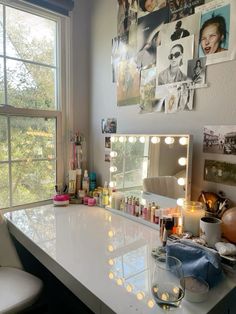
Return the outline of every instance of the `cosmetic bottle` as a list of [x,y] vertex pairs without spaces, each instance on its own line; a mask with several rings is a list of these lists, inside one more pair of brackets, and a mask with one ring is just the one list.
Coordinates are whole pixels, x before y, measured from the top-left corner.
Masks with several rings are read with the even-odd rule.
[[89,175],[89,189],[90,191],[94,191],[96,187],[96,174],[95,172],[91,172]]
[[76,193],[77,197],[79,194],[80,189],[81,191],[82,179],[82,171],[81,169],[77,169],[76,172]]
[[109,191],[107,182],[105,182],[102,192],[102,206],[107,206],[109,203]]
[[85,192],[86,195],[88,195],[89,189],[89,181],[88,172],[86,169],[84,172],[84,176],[82,182],[82,188]]

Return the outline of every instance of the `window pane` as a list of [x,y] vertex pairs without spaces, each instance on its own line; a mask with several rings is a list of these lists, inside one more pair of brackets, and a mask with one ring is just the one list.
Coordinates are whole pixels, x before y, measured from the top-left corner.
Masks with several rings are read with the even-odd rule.
[[55,181],[56,175],[56,161],[36,161],[32,162],[16,162],[12,163],[13,192],[13,206],[44,200],[51,198],[54,192]]
[[55,70],[50,68],[35,65],[18,61],[11,60],[7,60],[7,76],[8,100],[8,104],[12,105],[19,108],[45,109],[55,109]]
[[3,7],[4,6],[0,5],[0,54],[3,54]]
[[[5,103],[5,97],[4,82],[4,65],[3,58],[0,57],[0,103],[3,104]],[[0,35],[1,37],[1,33]]]
[[8,7],[6,7],[6,52],[7,56],[15,57],[15,58],[33,61],[53,65],[57,64],[56,63],[55,57],[56,53],[56,22],[51,20],[46,19],[29,13]]
[[55,158],[56,154],[56,119],[35,118],[23,117],[12,117],[10,121],[11,131],[11,144],[12,160],[40,159],[50,159]]
[[9,207],[9,168],[8,164],[0,164],[0,202],[0,209],[2,208]]
[[8,134],[7,129],[8,131],[7,124],[7,118],[3,116],[0,115],[0,162],[8,160]]

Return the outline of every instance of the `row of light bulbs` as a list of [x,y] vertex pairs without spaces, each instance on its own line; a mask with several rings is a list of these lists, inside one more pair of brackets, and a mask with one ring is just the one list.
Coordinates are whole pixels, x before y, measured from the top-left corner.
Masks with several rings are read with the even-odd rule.
[[[135,136],[128,136],[130,137],[122,136],[118,136],[116,137],[112,136],[111,138],[111,142],[113,142],[113,143],[118,141],[121,143],[126,142],[128,137],[128,142],[133,143],[135,143],[138,139],[140,143],[146,143],[144,142],[148,139],[144,136],[137,137]],[[169,145],[174,143],[175,142],[175,138],[169,136],[164,139],[165,143]],[[151,143],[155,144],[160,143],[161,140],[160,137],[156,136],[152,136],[151,139]],[[188,138],[186,137],[183,137],[179,138],[179,144],[182,145],[187,145],[188,143]]]

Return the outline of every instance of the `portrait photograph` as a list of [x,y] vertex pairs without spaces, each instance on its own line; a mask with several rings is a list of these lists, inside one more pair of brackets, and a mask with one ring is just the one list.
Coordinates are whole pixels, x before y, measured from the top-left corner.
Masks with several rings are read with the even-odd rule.
[[101,127],[102,133],[116,133],[117,129],[117,119],[115,118],[108,118],[106,119],[102,119],[101,122]]
[[167,6],[161,9],[153,12],[148,15],[138,19],[137,38],[137,64],[139,68],[143,68],[148,67],[156,63],[156,49],[159,38],[160,30],[163,24],[168,21],[168,14],[169,12]]
[[177,40],[170,44],[166,45],[162,45],[157,47],[157,85],[162,85],[180,82],[187,80],[187,72],[188,60],[193,59],[194,41],[194,36],[188,36],[188,37]]
[[198,37],[200,26],[200,24],[201,14],[199,13],[184,18],[180,20],[166,24],[161,28],[160,39],[160,43],[166,44],[167,42],[171,42],[191,35],[195,35],[195,44],[198,49]]
[[206,56],[207,58],[206,65],[230,60],[235,59],[236,55],[236,39],[232,30],[236,29],[236,1],[224,0],[226,1],[218,0],[207,3],[204,5],[197,8],[197,12],[201,12],[201,22],[199,34],[199,41],[198,56],[201,57]]
[[167,6],[167,1],[169,0],[138,0],[138,18],[149,15],[149,14],[158,10],[162,8]]
[[188,80],[190,80],[192,81],[194,85],[200,85],[198,86],[205,85],[206,79],[206,57],[202,57],[204,58],[196,58],[188,61],[188,68],[187,72]]
[[132,26],[132,25],[137,24],[137,11],[138,7],[137,4],[137,0],[117,0],[118,4],[117,23],[117,35],[122,35],[126,32],[129,31]]

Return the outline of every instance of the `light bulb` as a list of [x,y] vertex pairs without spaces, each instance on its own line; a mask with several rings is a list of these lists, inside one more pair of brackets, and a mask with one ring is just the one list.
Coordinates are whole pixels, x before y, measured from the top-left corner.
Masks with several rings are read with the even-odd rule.
[[178,161],[179,165],[184,166],[187,164],[187,159],[183,157],[179,158]]
[[179,178],[177,181],[177,182],[180,186],[184,186],[185,184],[185,179],[183,178]]
[[188,143],[188,138],[184,137],[182,137],[179,139],[179,143],[182,145],[187,145]]
[[142,135],[139,139],[140,143],[145,143],[145,137],[143,136]]
[[118,286],[119,284],[119,286],[123,285],[123,279],[122,278],[118,278],[116,282]]
[[174,143],[175,139],[172,137],[166,137],[165,139],[165,143],[169,145]]
[[117,139],[113,136],[111,136],[110,141],[114,143],[116,140]]
[[155,304],[155,301],[153,299],[149,299],[147,303],[147,304],[149,308],[153,308]]
[[132,143],[136,142],[136,137],[130,136],[128,139],[129,142]]
[[117,171],[117,167],[113,166],[110,167],[110,172],[112,173]]
[[122,136],[119,137],[119,142],[122,143],[125,141],[124,137]]
[[114,279],[114,273],[113,272],[109,272],[108,276],[110,280],[111,279]]
[[141,301],[141,299],[142,301],[145,296],[144,292],[140,291],[142,292],[138,292],[136,295],[137,299]]
[[160,138],[155,136],[151,138],[151,142],[154,144],[156,144],[160,142]]
[[128,284],[126,287],[127,292],[131,293],[133,290],[133,288],[131,284]]
[[117,157],[117,152],[115,151],[111,151],[110,153],[110,157],[115,158],[113,157]]
[[114,250],[113,246],[112,245],[108,245],[108,250],[109,252],[113,252]]
[[113,259],[109,259],[108,262],[109,265],[112,266],[114,265],[114,260]]
[[184,203],[184,200],[186,199],[182,198],[178,198],[177,201],[177,205],[182,207]]
[[108,235],[111,239],[114,235],[114,231],[110,230],[108,231]]

